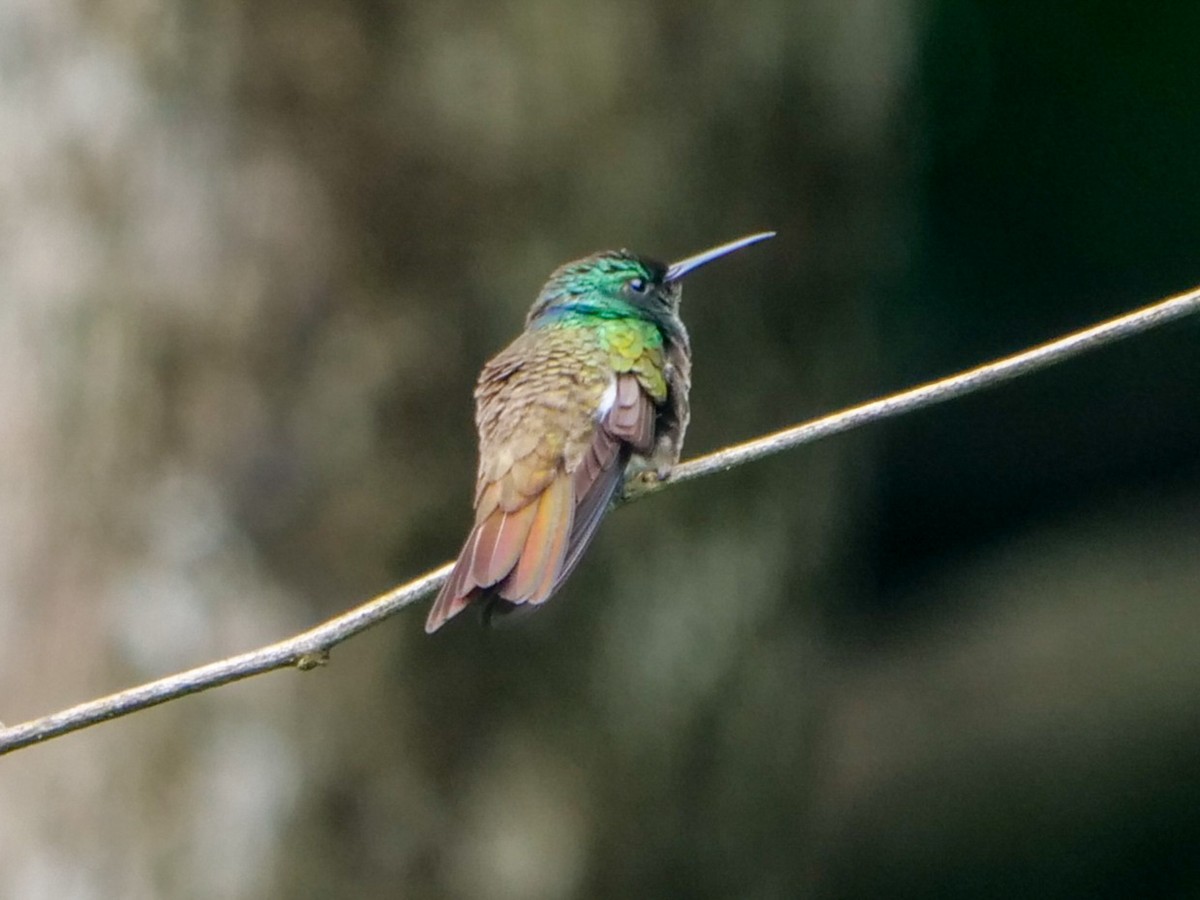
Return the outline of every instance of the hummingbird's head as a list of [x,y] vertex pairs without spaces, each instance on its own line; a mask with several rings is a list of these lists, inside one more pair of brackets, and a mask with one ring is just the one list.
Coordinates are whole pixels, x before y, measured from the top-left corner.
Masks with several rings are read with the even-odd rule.
[[678,315],[680,291],[678,283],[666,280],[668,267],[662,263],[634,255],[626,250],[600,252],[562,266],[551,275],[528,314],[527,325],[569,314],[585,316],[642,318],[654,321],[665,320]]
[[705,251],[669,265],[622,250],[601,252],[562,266],[551,275],[528,314],[526,322],[527,327],[551,321],[560,316],[573,315],[607,318],[638,318],[650,321],[671,332],[678,329],[682,277],[711,261],[773,236],[774,232],[764,232],[746,237]]

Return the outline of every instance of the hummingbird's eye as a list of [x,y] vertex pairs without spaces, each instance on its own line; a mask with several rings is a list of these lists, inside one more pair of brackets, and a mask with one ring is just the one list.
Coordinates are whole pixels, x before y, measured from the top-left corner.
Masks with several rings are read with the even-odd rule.
[[628,280],[627,285],[630,291],[636,294],[641,294],[645,292],[647,288],[647,284],[646,280],[640,277],[634,277]]

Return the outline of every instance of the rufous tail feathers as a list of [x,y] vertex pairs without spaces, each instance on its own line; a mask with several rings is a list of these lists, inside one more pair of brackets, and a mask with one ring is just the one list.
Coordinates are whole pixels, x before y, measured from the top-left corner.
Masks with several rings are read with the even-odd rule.
[[471,531],[450,576],[432,606],[426,624],[426,631],[431,633],[471,603],[492,593],[512,604],[541,604],[553,594],[566,552],[573,519],[574,496],[570,477],[561,471],[535,499],[513,513],[497,508]]

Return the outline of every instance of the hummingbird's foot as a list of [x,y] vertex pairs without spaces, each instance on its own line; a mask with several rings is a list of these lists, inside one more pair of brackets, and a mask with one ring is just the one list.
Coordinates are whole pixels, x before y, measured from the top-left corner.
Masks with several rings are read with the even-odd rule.
[[669,468],[665,472],[647,469],[639,472],[626,480],[622,493],[622,502],[630,502],[654,491],[657,487],[669,474]]

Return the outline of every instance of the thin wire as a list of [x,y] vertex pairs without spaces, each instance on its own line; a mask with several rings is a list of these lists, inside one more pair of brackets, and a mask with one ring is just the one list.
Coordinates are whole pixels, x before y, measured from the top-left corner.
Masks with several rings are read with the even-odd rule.
[[[677,466],[668,482],[638,483],[621,502],[638,499],[669,487],[725,471],[769,455],[1003,383],[1073,357],[1091,349],[1144,332],[1200,310],[1200,292],[1198,288],[994,362],[708,454]],[[284,667],[306,670],[325,664],[333,647],[438,590],[453,566],[448,563],[316,627],[277,643],[180,673],[0,730],[0,755],[171,700]]]

